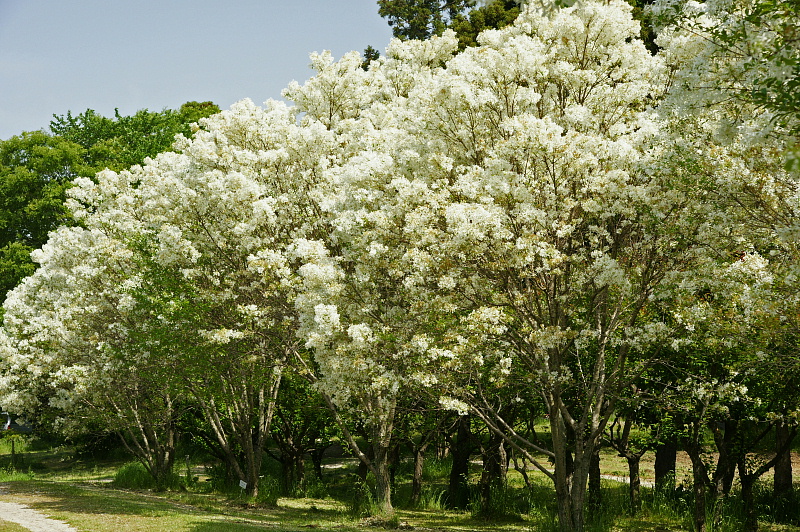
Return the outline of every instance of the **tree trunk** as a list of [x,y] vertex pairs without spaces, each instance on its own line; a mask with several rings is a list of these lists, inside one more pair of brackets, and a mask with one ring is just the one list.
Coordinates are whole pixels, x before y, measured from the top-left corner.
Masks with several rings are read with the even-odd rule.
[[396,476],[397,468],[399,464],[400,460],[400,444],[392,444],[391,448],[389,452],[388,459],[389,465],[388,465],[390,477],[390,482],[393,488],[396,486]]
[[[558,508],[560,530],[567,532],[583,532],[585,528],[585,518],[584,514],[590,465],[595,449],[596,443],[587,438],[583,429],[573,430],[567,426],[562,417],[560,412],[551,409],[550,421],[554,456],[554,472],[556,493]],[[574,439],[574,459],[570,446],[570,439]]]
[[789,442],[791,435],[790,430],[784,423],[778,423],[775,428],[775,437],[776,451],[779,455],[775,464],[773,488],[774,490],[774,497],[781,500],[790,499],[793,491],[792,472],[791,449]]
[[310,455],[312,462],[316,478],[321,481],[323,480],[322,461],[326,447],[321,448],[316,448],[310,451]]
[[706,496],[708,476],[702,458],[698,445],[691,445],[687,450],[692,463],[693,477],[694,511],[694,518],[695,532],[705,532],[706,528]]
[[739,464],[739,473],[741,485],[741,495],[745,513],[744,532],[757,532],[758,529],[757,516],[754,502],[753,489],[757,476],[747,474],[743,463]]
[[410,504],[412,507],[416,507],[420,504],[422,485],[422,480],[424,464],[424,458],[425,448],[415,447],[413,450],[414,466]]
[[677,439],[671,434],[668,440],[658,445],[655,454],[655,488],[657,492],[673,494],[676,486],[676,473]]
[[470,428],[470,416],[461,416],[458,421],[456,438],[451,443],[450,452],[452,456],[452,463],[447,494],[449,506],[456,509],[463,509],[467,507],[469,500],[468,478],[469,474],[469,461],[473,448],[473,443]]
[[[377,431],[373,440],[374,457],[373,462],[376,487],[376,501],[381,515],[388,516],[394,513],[391,497],[392,488],[391,481],[391,476],[389,468],[390,464],[390,440],[380,426]],[[387,432],[391,433],[391,429]]]
[[481,478],[479,482],[481,502],[481,515],[492,515],[493,511],[492,504],[492,493],[496,487],[501,485],[504,481],[503,468],[503,442],[502,437],[492,432],[489,441],[482,454],[483,465]]
[[629,470],[629,488],[630,510],[631,515],[637,515],[641,509],[640,482],[640,460],[642,455],[639,453],[630,453],[626,458]]
[[572,502],[570,495],[572,479],[572,467],[567,465],[572,463],[572,459],[568,444],[566,430],[561,414],[556,408],[550,408],[550,422],[554,455],[554,479],[558,512],[559,525],[561,532],[569,532],[575,530],[572,517],[573,513]]
[[589,467],[587,502],[590,512],[595,512],[601,510],[602,506],[601,474],[600,463],[600,450],[599,445],[594,451],[591,456]]
[[295,463],[296,473],[295,482],[298,487],[302,487],[305,483],[305,460],[303,454],[299,454],[296,458]]
[[729,495],[735,475],[736,468],[735,449],[739,432],[738,422],[734,420],[727,420],[719,423],[712,429],[718,453],[718,458],[712,481],[715,491],[714,496],[714,500],[718,500]]

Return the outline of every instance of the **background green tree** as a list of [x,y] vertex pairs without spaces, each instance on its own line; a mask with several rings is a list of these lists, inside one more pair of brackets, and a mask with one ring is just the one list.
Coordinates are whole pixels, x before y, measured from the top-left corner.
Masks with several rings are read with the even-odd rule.
[[49,131],[24,132],[0,143],[0,302],[5,299],[5,294],[36,269],[29,252],[44,246],[49,232],[61,225],[71,225],[70,217],[64,207],[65,191],[76,177],[89,177],[106,168],[118,170],[142,163],[144,159],[170,149],[177,134],[192,135],[192,124],[203,118],[219,112],[219,108],[211,102],[186,102],[177,111],[168,109],[158,112],[141,110],[130,116],[123,116],[116,110],[114,118],[105,117],[90,109],[78,114],[54,115]]
[[166,109],[159,112],[141,110],[130,116],[122,116],[117,109],[113,118],[105,117],[90,109],[75,116],[70,111],[65,115],[55,115],[49,126],[53,134],[78,144],[86,151],[84,161],[98,171],[107,168],[118,171],[143,162],[145,158],[154,156],[159,153],[170,150],[176,134],[182,134],[188,137],[192,134],[191,125],[202,118],[221,111],[213,102],[187,102],[177,110]]
[[459,41],[459,49],[477,45],[477,36],[486,29],[498,29],[506,26],[514,22],[520,12],[520,3],[516,0],[495,0],[487,4],[471,10],[466,14],[460,13],[452,20],[450,27],[457,33]]
[[394,36],[403,40],[412,39],[426,39],[434,35],[441,34],[457,16],[475,5],[475,0],[378,0],[380,16],[386,18],[393,31]]
[[93,168],[85,162],[86,151],[78,144],[64,138],[38,131],[27,132],[0,143],[0,297],[4,298],[6,293],[34,271],[34,266],[29,256],[32,250],[40,248],[47,240],[48,232],[67,221],[68,216],[63,206],[65,189],[75,177],[93,175]]

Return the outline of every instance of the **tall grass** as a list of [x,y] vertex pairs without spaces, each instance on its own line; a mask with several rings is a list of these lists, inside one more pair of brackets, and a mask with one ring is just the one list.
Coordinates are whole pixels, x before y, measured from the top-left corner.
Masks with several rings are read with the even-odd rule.
[[128,462],[120,467],[113,479],[112,484],[114,487],[126,489],[143,490],[151,489],[155,488],[155,481],[142,464],[138,462]]

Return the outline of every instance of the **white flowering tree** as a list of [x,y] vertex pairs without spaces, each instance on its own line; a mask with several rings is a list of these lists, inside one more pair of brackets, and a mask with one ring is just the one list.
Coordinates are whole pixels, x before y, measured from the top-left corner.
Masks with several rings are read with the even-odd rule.
[[[588,464],[619,395],[645,367],[647,353],[669,335],[669,325],[644,313],[651,298],[662,295],[677,275],[697,263],[707,207],[701,202],[704,185],[663,165],[664,151],[654,139],[660,124],[648,106],[666,90],[665,66],[637,40],[638,28],[624,3],[586,3],[545,16],[530,11],[509,28],[483,33],[479,46],[457,55],[431,76],[421,76],[406,98],[393,103],[393,121],[370,120],[372,130],[361,134],[363,152],[332,173],[340,186],[349,187],[349,199],[332,206],[344,236],[337,237],[361,252],[352,272],[339,272],[337,284],[360,278],[362,266],[385,259],[385,277],[395,277],[392,298],[402,294],[402,309],[426,320],[409,339],[403,360],[416,358],[415,369],[426,383],[451,386],[443,405],[476,414],[555,481],[562,528],[582,531]],[[546,450],[518,435],[504,420],[495,400],[477,384],[511,376],[544,399],[549,412],[553,446]],[[315,321],[332,332],[319,337],[321,346],[333,333],[364,338],[356,320],[343,320],[339,308],[317,303]],[[539,450],[555,462],[554,473],[532,455]],[[335,257],[319,253],[334,268],[341,266]]]
[[4,306],[6,311],[2,332],[2,405],[11,411],[22,413],[41,423],[51,419],[57,429],[66,434],[79,434],[98,426],[119,433],[123,443],[147,468],[159,486],[163,486],[172,471],[176,439],[176,406],[181,394],[173,387],[174,381],[161,362],[153,360],[130,337],[136,326],[126,301],[125,286],[134,268],[131,252],[100,231],[80,228],[62,228],[50,235],[49,242],[32,256],[41,267],[9,294]]
[[[427,41],[393,42],[383,59],[372,61],[368,71],[362,70],[360,57],[353,53],[334,63],[328,55],[312,56],[317,75],[303,86],[293,85],[285,92],[305,114],[305,124],[321,123],[335,135],[342,151],[315,194],[330,230],[324,239],[296,239],[292,252],[304,264],[297,270],[303,285],[296,301],[301,319],[300,334],[312,350],[319,371],[317,385],[335,411],[349,414],[338,418],[351,447],[376,478],[376,500],[384,514],[393,513],[388,455],[392,444],[398,398],[431,377],[419,369],[426,365],[417,342],[419,328],[429,327],[428,307],[417,305],[418,291],[405,280],[412,241],[397,229],[405,214],[402,204],[390,199],[398,191],[392,180],[396,169],[390,156],[378,152],[384,147],[402,144],[408,133],[400,125],[405,118],[404,108],[414,87],[429,77],[451,57],[457,45],[453,32]],[[344,418],[363,420],[370,436],[371,453],[359,448]]]
[[[789,3],[730,0],[713,0],[706,3],[657,1],[656,14],[671,24],[661,29],[657,40],[674,71],[670,93],[662,105],[662,113],[680,128],[684,143],[693,147],[692,166],[700,177],[714,184],[710,199],[730,207],[716,225],[723,229],[729,243],[729,258],[718,255],[720,272],[751,272],[736,291],[699,278],[716,306],[729,309],[726,313],[699,314],[686,320],[696,329],[694,341],[713,346],[714,386],[686,386],[682,388],[697,405],[711,404],[735,389],[738,413],[733,415],[723,401],[722,412],[713,411],[724,428],[723,446],[731,431],[745,431],[740,426],[754,420],[783,433],[783,441],[793,433],[788,427],[796,424],[797,395],[779,385],[759,386],[755,384],[769,382],[777,371],[786,376],[799,368],[794,347],[797,329],[798,226],[798,182],[791,170],[797,139],[797,98],[790,93],[797,80],[796,21]],[[727,490],[738,460],[742,464],[739,473],[747,514],[746,529],[756,529],[752,500],[752,482],[771,465],[772,458],[753,468],[745,462],[746,437],[739,435],[735,450],[727,459]],[[706,478],[698,449],[693,449],[697,491],[709,485],[717,497],[721,488]],[[705,528],[705,494],[696,492],[695,525],[698,530]],[[719,466],[713,480],[721,479]]]
[[[446,406],[476,414],[533,461],[533,451],[542,451],[555,461],[555,473],[540,465],[555,482],[564,529],[583,529],[583,502],[590,458],[614,407],[618,391],[628,386],[646,364],[641,358],[670,332],[666,323],[645,320],[648,301],[696,263],[708,207],[702,204],[703,186],[661,161],[670,157],[654,140],[660,124],[648,106],[664,92],[667,80],[663,64],[644,49],[626,4],[585,4],[543,16],[531,11],[507,29],[483,33],[480,45],[450,59],[452,34],[421,44],[398,46],[367,72],[357,72],[355,59],[327,66],[314,83],[294,92],[295,100],[305,104],[310,116],[335,131],[353,154],[328,171],[330,187],[323,193],[334,230],[328,242],[299,241],[294,250],[308,263],[300,269],[306,291],[299,300],[304,334],[315,351],[329,395],[343,403],[352,398],[374,424],[376,440],[389,437],[396,393],[410,384],[461,386],[441,401]],[[546,401],[551,421],[553,449],[541,449],[515,433],[476,383],[501,380],[513,373]],[[412,71],[411,84],[386,83]],[[568,469],[569,453],[574,454],[574,473]]]
[[[208,119],[192,140],[182,139],[175,144],[180,153],[166,153],[124,172],[101,172],[95,180],[79,179],[71,190],[71,209],[87,228],[78,234],[98,235],[82,249],[85,266],[76,268],[76,274],[97,263],[90,282],[38,282],[49,287],[48,292],[26,289],[19,294],[20,310],[12,309],[8,325],[19,324],[19,331],[5,328],[21,357],[57,356],[47,344],[32,354],[23,338],[34,333],[23,317],[51,311],[52,300],[84,301],[81,315],[68,322],[64,319],[39,335],[41,342],[56,342],[61,334],[70,336],[63,343],[111,342],[106,337],[122,329],[129,349],[121,354],[124,367],[145,370],[149,361],[160,366],[179,390],[200,408],[233,476],[246,483],[249,494],[257,495],[260,466],[283,370],[297,355],[296,323],[286,250],[288,241],[315,229],[318,208],[307,196],[332,152],[330,135],[323,126],[299,127],[294,111],[277,102],[262,109],[245,100],[228,111]],[[9,396],[23,392],[25,380],[42,374],[33,367],[20,373],[20,385],[8,383]],[[102,362],[90,357],[81,361],[94,378],[103,372]],[[110,241],[126,261],[104,252]],[[68,359],[55,358],[53,368],[70,367]],[[93,330],[110,331],[95,339],[89,332]],[[96,329],[87,328],[85,323],[97,323]],[[106,308],[91,302],[106,301]],[[116,275],[103,277],[107,269]]]
[[[3,349],[7,363],[21,376],[6,377],[7,398],[22,403],[25,390],[47,389],[69,372],[73,391],[85,382],[104,390],[99,374],[112,353],[128,369],[158,362],[173,385],[198,405],[233,471],[256,495],[261,458],[283,370],[294,361],[334,409],[349,444],[375,476],[378,502],[385,513],[392,513],[388,460],[399,397],[425,387],[440,395],[442,407],[475,416],[554,481],[562,530],[584,530],[586,486],[590,462],[619,401],[668,344],[673,353],[690,344],[697,294],[702,294],[714,272],[739,267],[737,251],[755,260],[777,242],[790,249],[796,188],[775,167],[767,114],[738,122],[732,118],[746,111],[698,90],[706,75],[727,76],[731,66],[705,51],[702,37],[675,26],[661,30],[662,55],[647,52],[627,3],[582,1],[569,8],[528,9],[513,25],[481,34],[478,45],[456,55],[457,41],[452,31],[426,41],[395,42],[365,70],[355,52],[335,63],[328,52],[311,56],[317,76],[284,91],[295,107],[272,102],[263,110],[246,101],[203,122],[204,129],[139,168],[76,181],[70,207],[86,228],[55,234],[62,253],[11,297]],[[505,413],[534,398],[545,402],[553,445],[546,447],[519,434]],[[370,433],[372,458],[351,437],[345,417],[363,420]],[[771,205],[792,223],[755,223],[742,212],[766,213]],[[67,253],[69,239],[85,239],[76,256]],[[782,281],[791,286],[792,263],[788,262]],[[302,357],[304,348],[313,352],[313,362]]]
[[174,369],[182,377],[185,388],[197,402],[232,471],[254,496],[258,493],[260,466],[283,370],[297,356],[296,319],[291,300],[293,288],[288,277],[287,245],[293,238],[315,231],[319,213],[309,194],[334,151],[330,135],[322,125],[298,126],[295,111],[279,103],[270,103],[264,110],[245,100],[227,111],[208,119],[192,139],[175,143],[181,154],[163,154],[146,166],[122,173],[101,175],[99,187],[86,181],[73,195],[94,208],[88,219],[102,219],[104,224],[120,224],[119,220],[142,221],[136,230],[128,232],[131,244],[142,251],[143,262],[152,274],[133,290],[144,313],[147,332],[165,358],[176,353]]

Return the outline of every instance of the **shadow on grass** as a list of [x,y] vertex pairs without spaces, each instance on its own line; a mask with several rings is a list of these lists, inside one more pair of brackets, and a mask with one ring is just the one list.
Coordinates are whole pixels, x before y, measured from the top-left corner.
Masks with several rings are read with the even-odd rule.
[[203,523],[191,528],[191,532],[230,532],[235,525],[236,532],[259,531],[264,531],[264,525],[255,525],[237,522],[235,521],[224,521],[226,522],[212,523]]
[[[248,507],[244,501],[179,494],[151,494],[144,492],[126,491],[91,485],[79,486],[33,480],[4,483],[6,496],[42,513],[81,524],[83,530],[124,530],[132,528],[145,531],[188,530],[195,532],[227,531],[244,532],[268,529],[276,531],[302,531],[312,529],[328,530],[335,528],[343,532],[359,529],[343,523],[342,511],[336,508],[268,507]],[[186,498],[186,500],[173,500],[170,496]],[[116,523],[117,528],[109,528],[110,521]]]

